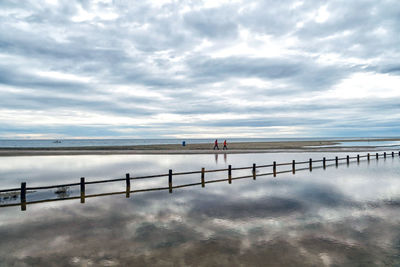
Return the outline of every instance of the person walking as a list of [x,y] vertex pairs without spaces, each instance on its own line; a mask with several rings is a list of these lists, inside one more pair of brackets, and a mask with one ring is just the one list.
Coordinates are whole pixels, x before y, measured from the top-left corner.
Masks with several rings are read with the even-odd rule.
[[223,150],[227,150],[228,149],[227,146],[227,142],[225,139],[223,145]]
[[216,139],[214,143],[214,147],[213,150],[215,150],[217,148],[219,150],[218,144],[218,140]]

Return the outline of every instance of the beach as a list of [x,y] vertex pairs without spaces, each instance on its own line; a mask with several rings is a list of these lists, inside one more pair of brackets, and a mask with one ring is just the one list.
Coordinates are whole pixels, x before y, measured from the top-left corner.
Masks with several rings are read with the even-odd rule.
[[385,139],[353,139],[331,140],[301,141],[286,141],[264,142],[240,142],[228,143],[228,150],[222,150],[222,144],[219,144],[219,150],[213,150],[213,143],[208,143],[187,144],[184,146],[177,144],[161,144],[145,145],[123,146],[92,146],[70,147],[35,147],[27,148],[23,147],[11,148],[0,148],[0,156],[26,156],[49,155],[98,155],[151,154],[220,154],[255,153],[292,152],[341,152],[364,151],[378,150],[392,148],[398,148],[398,146],[370,145],[369,142],[375,143],[392,141],[396,142],[400,141],[400,138],[389,138]]

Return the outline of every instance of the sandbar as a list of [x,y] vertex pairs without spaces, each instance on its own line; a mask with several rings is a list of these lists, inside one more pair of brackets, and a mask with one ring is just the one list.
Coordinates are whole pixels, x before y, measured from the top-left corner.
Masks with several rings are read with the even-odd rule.
[[[146,145],[124,146],[98,146],[76,147],[66,147],[26,148],[0,148],[0,156],[27,156],[50,155],[86,155],[141,154],[215,154],[260,153],[293,152],[343,152],[387,150],[393,148],[398,148],[398,146],[371,146],[367,145],[363,146],[351,146],[351,142],[365,142],[369,141],[373,142],[386,141],[400,141],[400,138],[383,139],[335,140],[305,141],[290,141],[268,142],[242,142],[228,143],[228,150],[222,150],[222,143],[219,150],[213,150],[213,144],[186,144],[186,147],[179,144]],[[344,142],[350,142],[345,146],[339,146]]]

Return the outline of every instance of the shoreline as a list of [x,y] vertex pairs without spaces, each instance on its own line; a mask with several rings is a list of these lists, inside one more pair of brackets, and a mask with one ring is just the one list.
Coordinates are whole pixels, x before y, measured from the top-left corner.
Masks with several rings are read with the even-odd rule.
[[[54,148],[50,147],[44,148],[0,148],[0,157],[15,156],[43,156],[47,155],[51,156],[74,155],[162,155],[177,154],[181,155],[188,154],[236,154],[259,153],[280,153],[285,152],[289,153],[293,152],[355,152],[388,150],[392,146],[334,146],[341,143],[362,142],[368,142],[364,139],[354,140],[344,140],[297,141],[261,142],[246,142],[228,143],[228,150],[222,150],[222,144],[220,150],[212,150],[213,144],[188,144],[185,146],[178,144],[152,145],[120,146],[104,146],[82,147],[60,147]],[[369,139],[368,141],[376,142],[383,141],[400,141],[400,138],[389,138],[387,139]]]

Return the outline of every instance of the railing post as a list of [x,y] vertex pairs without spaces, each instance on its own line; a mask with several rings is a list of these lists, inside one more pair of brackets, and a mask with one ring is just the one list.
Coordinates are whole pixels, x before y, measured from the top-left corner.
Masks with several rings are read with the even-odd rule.
[[292,173],[295,174],[296,170],[295,166],[296,164],[294,159],[292,162]]
[[394,152],[392,150],[392,158],[394,158]]
[[359,165],[360,161],[360,155],[358,153],[357,158],[357,162]]
[[273,177],[276,177],[276,172],[277,174],[276,167],[276,161],[274,161],[273,164]]
[[379,156],[378,152],[377,154],[376,152],[376,158],[378,161]]
[[326,169],[326,159],[327,158],[323,157],[323,169]]
[[350,162],[350,160],[349,155],[347,155],[346,160],[348,166]]
[[232,182],[232,168],[230,164],[228,167],[228,181],[230,185]]
[[310,158],[309,161],[309,169],[311,173],[312,170],[312,158]]
[[81,177],[80,182],[80,195],[81,203],[85,203],[85,178],[83,177]]
[[257,164],[253,163],[252,172],[253,176],[253,180],[256,180],[256,165]]
[[400,150],[398,153],[398,154],[400,158]]
[[[370,152],[369,154],[368,152],[367,157],[368,163],[370,160]],[[400,153],[400,152],[399,151],[399,153]]]
[[26,210],[26,182],[22,182],[21,185],[21,193],[20,197],[21,203],[21,210],[24,211]]
[[385,151],[384,153],[384,157],[386,160],[386,155],[387,155]]
[[338,160],[338,156],[336,156],[335,159],[335,164],[337,168],[339,163]]
[[129,198],[130,196],[130,185],[131,187],[130,180],[130,174],[128,173],[126,173],[126,198]]
[[169,178],[168,182],[169,180],[169,193],[172,193],[172,169],[170,169],[169,172],[168,176]]
[[201,171],[201,181],[202,187],[205,187],[205,168],[202,168]]

